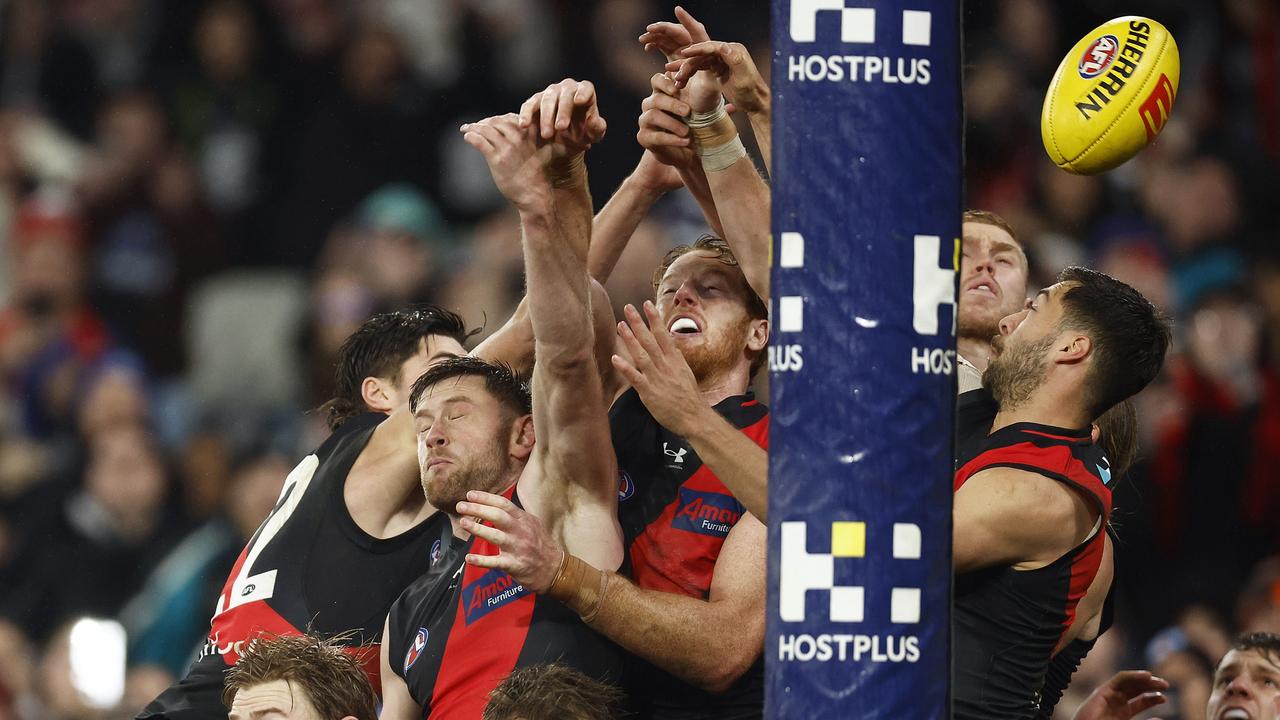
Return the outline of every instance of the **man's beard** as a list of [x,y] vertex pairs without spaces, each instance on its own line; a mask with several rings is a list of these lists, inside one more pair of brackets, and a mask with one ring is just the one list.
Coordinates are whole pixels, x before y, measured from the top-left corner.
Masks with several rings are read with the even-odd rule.
[[1002,411],[1012,410],[1026,403],[1035,391],[1043,382],[1047,372],[1048,364],[1044,356],[1054,342],[1054,337],[1047,337],[1029,345],[1011,348],[1006,346],[1004,337],[996,337],[992,345],[1003,351],[991,359],[983,376],[983,383],[989,390]]
[[452,469],[444,477],[429,481],[424,476],[422,483],[427,500],[434,507],[442,512],[456,514],[456,504],[465,500],[467,491],[478,490],[488,492],[496,492],[504,489],[499,486],[507,476],[508,460],[501,446],[495,443],[489,452],[464,460],[460,458],[454,459]]
[[978,339],[987,342],[1000,334],[999,325],[1000,318],[994,317],[987,313],[969,313],[961,312],[957,320],[957,333],[958,337]]
[[682,353],[696,379],[700,383],[721,373],[731,370],[745,354],[745,334],[751,320],[745,320],[739,326],[727,328],[716,337],[705,337],[705,342],[697,346],[682,349]]

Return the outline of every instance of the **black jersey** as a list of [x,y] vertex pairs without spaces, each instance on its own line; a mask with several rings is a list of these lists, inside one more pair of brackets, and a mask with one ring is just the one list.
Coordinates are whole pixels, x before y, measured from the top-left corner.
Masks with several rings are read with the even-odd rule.
[[[747,510],[700,459],[684,439],[658,424],[632,388],[617,399],[610,412],[611,432],[621,478],[619,516],[627,549],[627,561],[633,581],[639,586],[707,600],[715,565],[726,537]],[[631,676],[635,701],[642,717],[667,718],[713,717],[722,720],[763,716],[763,663],[761,658],[725,693],[711,695],[637,658]],[[768,409],[750,394],[731,397],[714,406],[718,413],[762,447],[768,449]]]
[[1036,715],[1050,662],[1075,618],[1076,607],[1098,571],[1103,552],[1106,525],[1111,511],[1110,466],[1100,449],[1092,442],[1089,429],[1071,430],[1029,423],[1017,423],[990,434],[984,441],[965,440],[962,427],[955,483],[957,491],[974,474],[991,467],[1012,467],[1040,474],[1073,487],[1092,503],[1100,515],[1099,528],[1083,542],[1043,568],[1020,571],[1008,566],[995,566],[956,576],[954,604],[954,717],[958,720],[1029,719]]
[[[422,708],[424,717],[471,720],[479,719],[490,693],[515,668],[561,662],[603,682],[619,683],[623,671],[619,648],[587,626],[575,613],[556,600],[529,592],[504,571],[465,564],[466,554],[498,555],[498,547],[480,538],[459,539],[446,529],[446,549],[431,569],[410,585],[391,607],[388,622],[388,657],[391,670],[404,679],[411,696]],[[519,498],[507,493],[518,506]]]
[[348,512],[343,494],[346,477],[375,429],[386,416],[369,414],[346,421],[315,453],[306,457],[288,476],[275,507],[238,557],[218,598],[207,642],[186,676],[155,699],[137,718],[154,718],[226,720],[227,712],[221,700],[225,672],[236,662],[245,643],[261,634],[294,635],[309,631],[322,635],[352,633],[341,643],[361,661],[375,689],[380,689],[378,648],[383,622],[393,600],[428,565],[433,543],[439,540],[441,523],[448,528],[447,517],[438,512],[406,532],[389,539],[377,539],[362,531]]

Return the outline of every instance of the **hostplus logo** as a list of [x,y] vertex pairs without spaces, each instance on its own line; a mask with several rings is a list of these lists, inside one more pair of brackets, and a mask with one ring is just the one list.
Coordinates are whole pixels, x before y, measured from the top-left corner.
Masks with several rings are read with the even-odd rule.
[[[807,522],[791,521],[781,523],[781,551],[779,578],[779,617],[786,623],[806,621],[806,596],[811,591],[827,593],[829,601],[827,619],[832,624],[859,624],[867,620],[869,607],[875,622],[909,626],[919,624],[921,616],[921,589],[917,587],[892,587],[887,594],[879,592],[867,603],[867,586],[837,585],[834,578],[837,559],[846,564],[866,557],[868,524],[860,521],[834,521],[830,527],[830,553],[809,553],[807,543]],[[872,635],[852,633],[784,634],[779,637],[778,659],[782,661],[861,661],[865,656],[872,662],[916,662],[919,658],[919,641],[916,636],[903,634]],[[913,523],[893,523],[892,528],[892,556],[895,560],[916,561],[921,557],[922,536],[919,526]],[[888,618],[884,617],[883,599],[887,599]]]
[[[960,243],[956,240],[950,249],[948,266],[941,265],[942,242],[939,235],[914,235],[913,261],[912,300],[913,309],[912,324],[915,333],[924,336],[936,336],[941,334],[940,314],[944,308],[949,308],[950,322],[949,332],[954,337],[958,309],[955,284],[959,265]],[[955,362],[955,348],[913,347],[911,361],[912,374],[952,374]]]
[[[862,6],[846,7],[845,0],[791,0],[788,32],[794,43],[811,43],[838,38],[840,43],[848,45],[889,45],[894,55],[792,55],[788,57],[788,79],[792,81],[877,82],[888,84],[927,85],[931,80],[930,58],[909,56],[920,51],[906,52],[913,48],[929,48],[932,44],[932,12],[925,10],[902,10],[900,14],[878,13],[877,8]],[[901,48],[894,48],[890,45],[897,41]]]

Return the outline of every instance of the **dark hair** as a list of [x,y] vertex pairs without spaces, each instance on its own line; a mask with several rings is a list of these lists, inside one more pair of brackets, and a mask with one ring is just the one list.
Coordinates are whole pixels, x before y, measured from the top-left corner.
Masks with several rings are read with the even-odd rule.
[[506,407],[519,416],[532,413],[531,395],[527,384],[508,364],[488,361],[471,356],[447,359],[433,366],[413,383],[409,401],[410,409],[416,412],[421,397],[427,389],[450,378],[483,377],[486,389]]
[[1239,652],[1255,651],[1274,662],[1280,665],[1280,635],[1266,632],[1253,632],[1244,634],[1237,638],[1231,649]]
[[481,720],[611,720],[618,716],[618,706],[623,694],[617,687],[598,681],[564,664],[555,663],[517,668],[491,692]]
[[1096,418],[1121,401],[1136,394],[1154,379],[1161,369],[1171,339],[1170,324],[1148,300],[1132,287],[1101,272],[1081,267],[1068,267],[1059,274],[1058,281],[1077,284],[1063,293],[1064,316],[1063,323],[1088,333],[1093,343],[1094,358],[1085,393],[1085,399],[1091,415]]
[[398,382],[401,365],[418,352],[424,338],[435,335],[451,338],[462,344],[479,330],[466,331],[463,319],[457,314],[435,305],[426,304],[407,309],[378,314],[368,319],[344,341],[339,350],[336,364],[334,397],[323,406],[330,429],[335,429],[348,419],[366,410],[361,388],[366,377],[383,378]]
[[[768,319],[768,307],[755,291],[740,270],[739,263],[728,242],[713,235],[705,234],[696,239],[692,245],[680,245],[667,252],[653,276],[652,281],[653,289],[657,291],[666,272],[677,259],[691,252],[704,251],[715,253],[715,260],[725,265],[738,269],[738,276],[746,296],[746,307],[749,317],[754,320]],[[750,373],[753,377],[766,360],[767,354],[763,348],[752,359]]]
[[[222,699],[229,709],[238,691],[280,679],[303,690],[321,718],[339,718],[350,715],[362,720],[376,720],[376,696],[365,673],[356,659],[339,645],[336,639],[325,640],[309,635],[261,636],[247,643],[236,664],[227,672]],[[377,652],[365,647],[364,652]]]
[[1113,482],[1117,482],[1125,475],[1137,457],[1138,447],[1137,421],[1136,410],[1131,399],[1125,399],[1109,409],[1096,420],[1099,431],[1099,443],[1110,464]]

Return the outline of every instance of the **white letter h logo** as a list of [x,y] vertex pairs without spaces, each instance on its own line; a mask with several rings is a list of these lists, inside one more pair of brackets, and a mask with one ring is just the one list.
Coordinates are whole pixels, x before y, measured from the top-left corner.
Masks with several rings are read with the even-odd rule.
[[955,334],[955,321],[957,302],[955,295],[955,269],[938,267],[940,240],[939,236],[923,235],[914,235],[913,297],[913,327],[916,332],[925,335],[938,335],[938,309],[943,304],[952,305],[952,334]]

